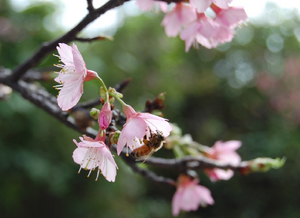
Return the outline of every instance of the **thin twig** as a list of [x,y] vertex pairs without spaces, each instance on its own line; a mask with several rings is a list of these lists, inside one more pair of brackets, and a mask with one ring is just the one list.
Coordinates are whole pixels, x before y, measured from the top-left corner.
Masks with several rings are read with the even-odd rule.
[[93,5],[93,0],[87,0],[88,7],[86,8],[90,11],[88,12],[93,12],[95,9]]
[[102,36],[97,36],[99,37],[88,38],[76,37],[75,36],[74,41],[87,42],[89,42],[101,40],[105,40],[107,39],[111,40],[111,38]]
[[12,75],[8,78],[6,78],[12,82],[16,82],[17,81],[30,69],[37,66],[49,53],[53,51],[58,44],[59,43],[68,43],[74,40],[77,34],[82,30],[89,24],[107,11],[123,4],[130,0],[111,0],[101,7],[89,13],[72,29],[64,35],[57,39],[50,42],[46,42],[42,44],[38,51],[34,54],[27,60],[23,63],[16,67],[13,71]]

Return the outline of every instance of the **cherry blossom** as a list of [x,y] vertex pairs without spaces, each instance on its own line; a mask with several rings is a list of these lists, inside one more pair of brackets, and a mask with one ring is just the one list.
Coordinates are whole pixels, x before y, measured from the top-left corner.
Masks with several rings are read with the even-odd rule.
[[210,190],[203,186],[197,184],[200,182],[197,179],[191,180],[189,176],[184,175],[180,175],[178,179],[178,182],[177,189],[173,197],[172,202],[172,213],[175,217],[179,214],[180,210],[189,211],[193,210],[194,212],[200,206],[198,205],[205,206],[208,204],[210,205],[214,204],[214,201],[211,195],[211,194]]
[[[241,142],[239,141],[231,140],[233,141],[221,142],[223,141],[218,141],[210,148],[209,148],[205,151],[205,155],[210,158],[221,161],[223,163],[230,164],[235,166],[239,164],[241,160],[240,156],[236,153],[236,150],[241,146]],[[227,180],[231,178],[234,174],[235,173],[231,170],[227,170],[219,169],[213,168],[215,169],[205,169],[204,172],[208,175],[211,180],[212,181],[223,180]]]
[[225,10],[217,7],[216,6],[212,6],[212,8],[216,14],[216,16],[215,21],[223,25],[231,28],[235,28],[239,23],[247,18],[247,16],[244,9],[239,7],[231,7]]
[[163,2],[151,0],[136,0],[136,2],[138,6],[141,10],[146,11],[151,10],[157,6],[161,9],[161,11],[165,12],[166,13],[168,9],[168,6],[166,2]]
[[98,118],[98,122],[101,130],[105,130],[109,125],[111,123],[112,117],[111,106],[109,102],[106,102],[103,106],[101,110]]
[[212,20],[212,19],[207,17],[203,14],[198,14],[197,18],[198,19],[191,23],[183,30],[182,31],[180,35],[180,38],[185,41],[186,47],[186,52],[190,49],[191,45],[195,45],[197,48],[197,43],[199,43],[204,46],[208,48],[210,48],[215,47],[210,40],[211,39],[216,36],[219,31],[220,27],[220,25]]
[[189,5],[178,3],[174,8],[174,9],[167,14],[164,18],[161,24],[165,26],[165,31],[167,36],[172,37],[174,37],[178,35],[181,30],[182,26],[188,25],[191,22],[197,18],[195,10]]
[[186,28],[181,31],[180,38],[185,41],[186,47],[186,53],[193,44],[197,47],[197,43],[198,43],[210,49],[211,48],[217,47],[219,43],[229,42],[233,39],[234,35],[234,28],[242,21],[247,18],[247,16],[243,8],[232,7],[226,10],[222,9],[213,4],[212,9],[216,12],[216,16],[213,20],[202,13],[197,13],[197,19],[193,22],[189,24]]
[[74,138],[74,143],[78,146],[73,153],[73,158],[74,162],[80,165],[79,173],[82,168],[89,171],[88,178],[90,175],[90,173],[98,167],[96,179],[97,182],[99,175],[100,171],[107,181],[111,182],[115,182],[116,172],[117,166],[111,153],[107,145],[104,143],[105,139],[105,133],[102,137],[99,133],[95,140],[91,138],[84,135],[83,138],[79,137],[81,141],[77,142]]
[[84,82],[98,77],[97,73],[93,71],[87,69],[84,60],[77,47],[74,43],[72,47],[68,45],[60,42],[58,47],[57,45],[58,54],[59,52],[59,57],[64,64],[60,64],[55,66],[62,68],[55,80],[57,82],[61,84],[54,87],[60,90],[57,100],[58,101],[58,105],[63,111],[67,111],[76,105],[80,99],[83,93],[83,84]]
[[140,112],[138,113],[130,106],[126,104],[123,108],[123,111],[127,118],[126,122],[124,125],[118,140],[117,147],[117,152],[119,156],[121,152],[126,145],[132,150],[142,145],[139,140],[143,138],[147,134],[149,134],[148,130],[154,132],[155,134],[157,130],[161,132],[165,138],[169,135],[172,128],[168,121],[165,119],[148,113],[144,113]]

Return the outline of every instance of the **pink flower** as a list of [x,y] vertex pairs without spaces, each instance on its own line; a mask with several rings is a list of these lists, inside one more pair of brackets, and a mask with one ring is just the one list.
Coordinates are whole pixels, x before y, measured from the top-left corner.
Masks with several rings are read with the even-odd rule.
[[208,7],[213,3],[219,7],[223,9],[227,9],[229,6],[227,5],[233,1],[231,0],[189,0],[192,7],[193,7],[198,11],[196,12],[201,13],[205,12]]
[[214,48],[215,47],[220,43],[231,42],[234,36],[234,30],[240,22],[241,22],[247,18],[247,16],[243,8],[231,7],[228,9],[222,9],[214,5],[213,4],[212,8],[216,14],[216,16],[214,20],[216,23],[220,25],[220,27],[214,38],[213,36],[210,40]]
[[165,26],[165,31],[167,36],[172,37],[174,37],[178,35],[182,27],[190,23],[195,20],[197,19],[196,13],[194,9],[188,5],[180,3],[178,3],[171,12],[168,13],[164,18],[161,24]]
[[54,86],[60,90],[57,100],[58,101],[58,105],[63,111],[67,111],[77,104],[81,97],[83,93],[83,84],[84,82],[98,77],[97,73],[91,70],[87,70],[86,65],[81,54],[80,53],[76,45],[73,42],[73,47],[67,45],[63,43],[59,43],[59,46],[56,46],[59,54],[58,58],[59,57],[64,64],[60,64],[55,66],[62,68],[58,75],[54,80],[62,85]]
[[[221,141],[217,141],[212,147],[207,150],[205,155],[210,158],[213,159],[217,160],[223,163],[230,164],[235,166],[239,164],[241,160],[240,156],[236,153],[236,150],[241,146],[241,142],[239,141],[232,140],[232,141],[223,142]],[[203,171],[208,175],[211,180],[212,181],[223,180],[227,180],[231,178],[234,174],[235,173],[231,170],[215,169],[207,169]]]
[[137,113],[131,106],[127,105],[123,106],[123,111],[127,118],[126,122],[124,125],[118,140],[117,147],[117,152],[119,156],[121,152],[126,145],[133,150],[136,148],[142,146],[138,139],[142,139],[146,134],[148,129],[155,133],[156,130],[161,131],[164,137],[167,137],[172,129],[172,128],[166,119],[147,113],[140,113],[142,112]]
[[109,125],[111,123],[112,117],[111,106],[109,102],[106,102],[103,106],[101,110],[98,118],[98,122],[101,130],[105,130]]
[[172,202],[172,212],[173,216],[177,216],[179,214],[180,210],[189,211],[193,210],[194,212],[200,206],[198,205],[205,206],[208,204],[210,205],[214,204],[214,201],[211,195],[210,190],[203,186],[197,184],[200,182],[197,179],[191,180],[190,177],[184,175],[180,175],[178,179],[178,184],[177,189],[173,197]]
[[75,163],[80,164],[79,173],[82,168],[89,171],[88,178],[90,175],[90,173],[98,167],[97,175],[96,180],[97,182],[99,175],[100,171],[106,179],[110,182],[115,182],[116,172],[117,166],[109,149],[105,143],[104,144],[105,138],[105,133],[102,138],[99,134],[94,141],[92,138],[86,136],[80,137],[81,142],[77,142],[74,138],[74,143],[78,146],[73,153],[73,159]]
[[217,7],[215,6],[212,7],[212,8],[216,14],[216,16],[215,20],[220,24],[231,28],[235,28],[238,24],[239,23],[247,18],[247,14],[246,14],[244,9],[243,8],[235,7],[231,7],[225,10]]
[[166,13],[168,9],[167,7],[168,7],[167,3],[165,2],[156,1],[152,0],[137,0],[136,2],[139,8],[144,11],[152,10],[155,6],[159,6],[159,7],[162,11]]
[[221,9],[215,5],[212,5],[212,9],[215,11],[216,15],[215,19],[208,18],[203,14],[197,14],[197,20],[191,23],[181,32],[180,36],[182,40],[185,40],[186,48],[186,53],[192,45],[198,45],[195,43],[198,43],[210,49],[210,48],[217,47],[219,43],[229,42],[233,39],[234,35],[234,29],[238,24],[240,22],[247,18],[245,11],[241,8],[236,8],[232,7],[226,10]]
[[191,23],[181,32],[180,37],[183,40],[185,40],[186,48],[186,52],[190,49],[191,45],[195,45],[197,48],[197,43],[199,43],[208,48],[210,48],[215,47],[210,40],[211,39],[216,36],[219,30],[220,26],[219,24],[215,22],[211,19],[207,17],[203,14],[198,14],[198,19]]

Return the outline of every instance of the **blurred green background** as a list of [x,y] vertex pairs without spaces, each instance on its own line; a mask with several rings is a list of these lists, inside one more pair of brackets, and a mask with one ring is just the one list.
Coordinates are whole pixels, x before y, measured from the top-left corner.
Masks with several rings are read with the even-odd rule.
[[[300,217],[300,200],[297,192],[300,188],[300,128],[300,78],[300,17],[298,12],[291,10],[283,10],[274,5],[269,4],[263,16],[238,29],[235,39],[231,42],[211,50],[201,47],[197,50],[192,48],[188,53],[184,53],[184,43],[178,38],[168,38],[160,25],[163,14],[148,14],[126,18],[114,36],[114,41],[102,41],[90,43],[76,43],[82,53],[88,68],[97,71],[109,87],[127,78],[132,78],[131,84],[124,90],[124,100],[141,111],[147,98],[153,99],[160,92],[167,92],[166,107],[163,112],[170,122],[177,123],[182,129],[184,134],[190,133],[195,141],[211,146],[218,140],[241,140],[244,144],[238,151],[244,161],[258,157],[287,157],[287,161],[283,168],[265,173],[245,176],[237,174],[230,180],[213,183],[200,171],[201,184],[209,188],[215,201],[214,205],[188,213],[181,212],[179,217],[240,217],[244,218],[267,217]],[[115,183],[109,183],[102,177],[95,183],[93,173],[90,178],[86,178],[87,172],[83,171],[78,176],[77,171],[79,167],[72,160],[72,152],[76,147],[71,139],[78,139],[80,134],[68,128],[46,113],[25,100],[14,92],[7,100],[0,101],[0,217],[171,217],[171,201],[175,188],[158,185],[136,174],[117,157],[115,158],[119,168]],[[59,3],[47,3],[35,4],[23,11],[14,11],[7,0],[0,0],[0,66],[12,69],[25,60],[45,41],[52,40],[65,32],[50,19]],[[85,91],[82,101],[98,96],[98,84],[92,81],[85,84]],[[42,63],[41,67],[52,66],[58,60],[51,55]],[[57,91],[52,88],[54,82],[42,83],[55,96]],[[167,174],[176,179],[176,173],[155,169],[159,175]],[[162,151],[155,155],[172,155],[167,151]],[[82,36],[95,37],[87,33],[83,32]]]

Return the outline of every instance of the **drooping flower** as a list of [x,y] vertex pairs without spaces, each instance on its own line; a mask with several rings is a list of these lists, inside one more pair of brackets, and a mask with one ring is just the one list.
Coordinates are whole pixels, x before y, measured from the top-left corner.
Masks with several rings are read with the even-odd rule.
[[211,6],[212,2],[213,3],[219,7],[223,9],[227,9],[229,6],[228,4],[232,2],[232,0],[189,0],[192,7],[194,7],[197,11],[198,13],[202,13],[206,11],[207,8]]
[[118,168],[110,151],[106,144],[104,143],[105,139],[105,133],[102,137],[99,133],[95,140],[91,138],[86,136],[80,137],[81,142],[77,142],[74,138],[74,143],[78,146],[73,153],[73,158],[74,162],[80,165],[79,173],[81,169],[89,170],[88,178],[92,171],[98,167],[96,179],[97,182],[100,172],[100,171],[107,181],[111,182],[115,181],[116,174],[116,170]]
[[227,9],[222,9],[214,5],[213,4],[212,8],[216,14],[216,19],[215,17],[216,22],[217,22],[225,26],[232,28],[232,29],[236,27],[238,24],[246,19],[247,19],[247,15],[244,9],[239,7],[231,7]]
[[[207,149],[207,151],[205,151],[205,155],[210,158],[214,159],[226,164],[230,164],[234,166],[238,165],[239,164],[241,160],[240,156],[236,153],[236,150],[241,146],[241,142],[239,141],[233,140],[231,141],[223,142],[221,141],[217,141],[212,147]],[[233,171],[228,169],[227,171],[222,169],[212,168],[214,169],[205,169],[204,172],[208,175],[211,180],[212,181],[223,180],[227,180],[231,178],[234,174],[234,172]]]
[[118,140],[117,147],[117,152],[119,156],[121,152],[126,145],[132,150],[143,145],[138,140],[143,138],[147,134],[147,130],[149,130],[155,134],[157,130],[161,132],[164,137],[167,137],[172,129],[169,123],[166,119],[147,113],[143,113],[141,112],[137,113],[130,105],[123,106],[123,111],[127,118],[126,122],[124,125]]
[[189,211],[193,210],[194,212],[200,206],[198,205],[205,206],[208,204],[210,205],[214,204],[214,201],[211,195],[210,190],[203,186],[197,184],[200,182],[197,179],[191,180],[189,176],[184,175],[180,175],[178,178],[178,182],[177,189],[173,197],[172,202],[172,212],[173,216],[177,216],[179,214],[180,210]]
[[234,29],[239,23],[247,18],[247,16],[243,8],[231,7],[228,9],[222,9],[216,6],[217,5],[212,5],[212,8],[216,14],[216,18],[212,19],[208,17],[203,13],[198,13],[197,18],[194,22],[190,23],[186,28],[181,31],[180,38],[185,41],[186,47],[186,53],[193,44],[197,47],[196,42],[207,48],[212,48],[217,47],[219,43],[229,42],[233,39],[234,35]]
[[111,106],[109,102],[105,102],[105,103],[102,108],[98,117],[98,122],[101,130],[105,130],[109,125],[111,123],[112,117]]
[[204,46],[208,48],[216,47],[214,46],[213,46],[210,40],[211,38],[215,37],[219,30],[220,26],[220,25],[215,22],[210,18],[205,16],[204,13],[197,15],[197,20],[196,20],[188,25],[185,29],[183,29],[180,35],[180,38],[185,41],[186,47],[186,52],[190,49],[191,45],[195,45],[197,48],[197,43],[199,43]]
[[235,7],[231,7],[227,9],[222,9],[216,6],[217,5],[212,5],[212,8],[216,14],[216,16],[214,20],[219,26],[219,28],[214,37],[213,36],[210,40],[212,47],[216,47],[219,43],[223,44],[223,43],[232,41],[233,38],[235,33],[235,29],[240,22],[244,21],[247,17],[247,16],[244,9],[242,8]]
[[144,11],[152,10],[154,8],[158,6],[160,9],[162,11],[166,13],[168,9],[168,6],[166,2],[163,2],[151,0],[136,0],[136,2],[139,8]]
[[184,4],[180,3],[177,3],[173,10],[168,13],[164,18],[162,22],[162,25],[166,27],[165,28],[166,35],[170,37],[174,37],[178,35],[181,30],[182,26],[188,25],[190,23],[197,18],[196,13],[196,11],[189,5]]
[[57,100],[58,101],[58,105],[63,111],[67,111],[76,105],[80,99],[83,93],[83,83],[90,80],[98,77],[97,73],[93,71],[87,69],[84,61],[82,56],[79,51],[76,45],[73,42],[73,47],[66,45],[68,44],[60,43],[57,48],[59,54],[58,58],[59,57],[64,64],[60,64],[55,66],[62,68],[55,80],[57,82],[61,84],[54,87],[60,90]]

